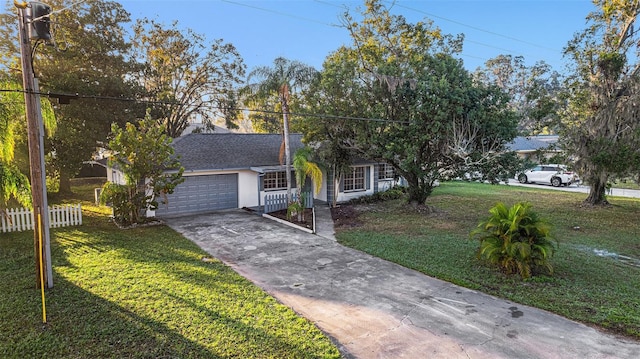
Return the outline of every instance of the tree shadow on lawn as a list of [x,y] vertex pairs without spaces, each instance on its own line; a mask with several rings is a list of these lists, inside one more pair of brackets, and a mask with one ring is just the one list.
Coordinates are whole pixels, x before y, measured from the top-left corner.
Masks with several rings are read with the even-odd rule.
[[[31,233],[19,233],[16,238],[0,238],[0,248],[16,249],[0,253],[0,275],[3,279],[0,285],[0,352],[8,358],[43,357],[139,358],[180,357],[184,358],[261,357],[316,357],[310,335],[306,338],[288,329],[301,327],[281,325],[283,321],[298,323],[296,315],[257,288],[247,288],[247,281],[219,262],[203,262],[205,253],[188,240],[176,240],[177,234],[169,228],[148,228],[114,233],[81,226],[52,232],[52,255],[54,267],[54,288],[46,290],[48,324],[42,324],[40,291],[35,289],[34,260]],[[246,301],[240,300],[245,292],[251,292]],[[231,300],[220,293],[233,292]],[[303,330],[316,329],[310,322]],[[250,309],[260,305],[263,312]],[[316,351],[328,350],[317,345]],[[261,318],[264,311],[270,318]],[[16,239],[21,245],[11,244]]]
[[46,357],[125,358],[188,357],[197,357],[218,358],[205,347],[186,338],[176,331],[157,321],[143,317],[116,304],[97,296],[54,273],[55,287],[46,291],[47,324],[42,324],[42,317],[40,291],[34,288],[31,276],[22,276],[18,283],[13,282],[10,290],[3,290],[3,303],[13,303],[14,307],[8,308],[0,307],[1,328],[3,333],[0,348],[4,358],[29,358]]

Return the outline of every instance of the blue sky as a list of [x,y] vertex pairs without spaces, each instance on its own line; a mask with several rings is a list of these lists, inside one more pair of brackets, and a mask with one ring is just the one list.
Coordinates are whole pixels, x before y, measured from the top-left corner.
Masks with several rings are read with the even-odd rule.
[[[270,65],[276,57],[281,56],[306,63],[320,69],[326,56],[343,44],[350,44],[350,39],[346,30],[339,27],[339,17],[348,7],[354,15],[363,4],[362,0],[240,0],[121,0],[120,2],[134,19],[145,17],[158,20],[167,24],[176,19],[181,28],[190,28],[212,40],[220,38],[235,45],[250,70],[257,66]],[[562,49],[576,32],[585,28],[585,16],[594,9],[590,0],[396,0],[391,13],[405,16],[410,22],[416,22],[428,17],[447,34],[465,33],[464,49],[461,57],[469,70],[474,70],[487,60],[500,54],[523,55],[529,65],[541,59],[552,65],[555,70],[563,71]],[[389,6],[392,1],[385,1]]]

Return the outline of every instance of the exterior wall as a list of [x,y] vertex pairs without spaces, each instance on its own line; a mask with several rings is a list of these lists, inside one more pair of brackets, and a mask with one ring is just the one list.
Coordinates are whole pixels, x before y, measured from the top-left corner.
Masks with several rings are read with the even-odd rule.
[[229,174],[238,173],[238,208],[258,206],[258,173],[248,170],[232,170],[230,171],[216,171],[188,172],[183,173],[183,177],[208,175]]
[[[264,206],[264,199],[266,194],[286,194],[286,189],[282,190],[268,191],[263,190],[261,182],[261,176],[256,172],[249,170],[234,170],[229,171],[214,171],[186,172],[182,175],[186,177],[193,176],[224,174],[238,173],[238,208]],[[337,202],[346,202],[352,199],[367,195],[371,195],[377,192],[384,191],[396,185],[400,185],[400,181],[386,180],[378,180],[378,174],[377,165],[372,164],[356,167],[366,167],[368,172],[367,179],[366,190],[348,192],[342,191],[338,191]],[[341,183],[334,184],[333,174],[323,173],[323,181],[320,192],[314,198],[331,203],[335,184],[341,187]],[[115,183],[124,184],[124,177],[121,172],[110,167],[107,172],[107,180]],[[151,217],[155,215],[154,211],[148,211],[147,215]],[[308,180],[306,188],[311,186]],[[296,191],[294,186],[291,191]]]
[[127,183],[126,182],[123,173],[119,170],[116,169],[112,167],[108,167],[107,170],[107,181],[117,184],[123,185]]
[[519,158],[523,159],[527,159],[534,162],[542,163],[546,163],[550,159],[555,156],[560,154],[560,151],[545,151],[541,152],[537,151],[517,151],[516,153]]
[[[371,195],[377,192],[385,191],[393,187],[402,185],[402,180],[385,180],[387,179],[380,180],[378,179],[379,165],[374,165],[373,164],[363,167],[368,167],[370,172],[368,190],[349,192],[339,191],[337,201],[339,203],[348,201],[352,199],[367,195]],[[323,184],[320,193],[315,197],[330,204],[331,204],[333,198],[335,185],[334,182],[334,173],[323,173]],[[341,183],[336,184],[341,187]]]
[[321,188],[317,195],[314,195],[314,198],[317,199],[324,201],[328,201],[328,188],[329,184],[328,183],[328,179],[329,177],[327,173],[323,171],[322,178],[322,183]]
[[396,180],[398,181],[392,180],[378,180],[377,192],[383,192],[388,190],[394,187],[402,185],[401,180]]
[[238,204],[239,208],[247,207],[251,207],[258,206],[258,173],[252,171],[245,170],[241,171],[234,171],[238,173]]
[[[260,200],[258,204],[257,199],[257,191],[255,196],[256,201],[254,205],[251,205],[251,207],[260,206],[265,206],[265,197],[267,194],[272,195],[287,195],[287,189],[268,190],[264,190],[262,181],[263,181],[261,174],[258,180],[262,183],[260,183]],[[292,186],[291,190],[293,195],[295,195],[297,188],[297,184],[295,178],[295,174],[292,170]],[[308,177],[305,183],[304,188],[302,190],[303,192],[312,191],[312,185],[311,181]],[[314,195],[314,198],[318,198],[318,196]]]
[[338,203],[342,202],[346,202],[352,199],[360,197],[367,195],[371,195],[375,193],[374,178],[374,165],[366,165],[364,166],[353,166],[356,167],[364,167],[368,168],[368,184],[364,187],[369,188],[365,190],[348,192],[342,191],[338,192],[337,201]]

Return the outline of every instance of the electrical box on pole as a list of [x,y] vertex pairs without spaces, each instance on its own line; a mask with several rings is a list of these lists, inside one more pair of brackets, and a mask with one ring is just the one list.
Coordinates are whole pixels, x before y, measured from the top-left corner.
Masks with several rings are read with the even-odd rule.
[[33,40],[40,39],[48,42],[52,38],[50,30],[50,21],[51,7],[48,5],[41,2],[30,2],[28,7],[25,10],[27,19],[30,23],[29,30],[29,38]]

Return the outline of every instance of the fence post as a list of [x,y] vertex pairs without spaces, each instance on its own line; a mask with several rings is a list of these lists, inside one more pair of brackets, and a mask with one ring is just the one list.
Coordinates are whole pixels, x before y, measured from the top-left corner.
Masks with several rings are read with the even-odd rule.
[[[12,208],[5,211],[6,216],[0,216],[0,232],[7,232],[31,230],[35,224],[33,211],[26,208]],[[55,228],[82,224],[82,211],[81,204],[75,205],[66,205],[62,206],[56,205],[49,207],[49,228]]]

